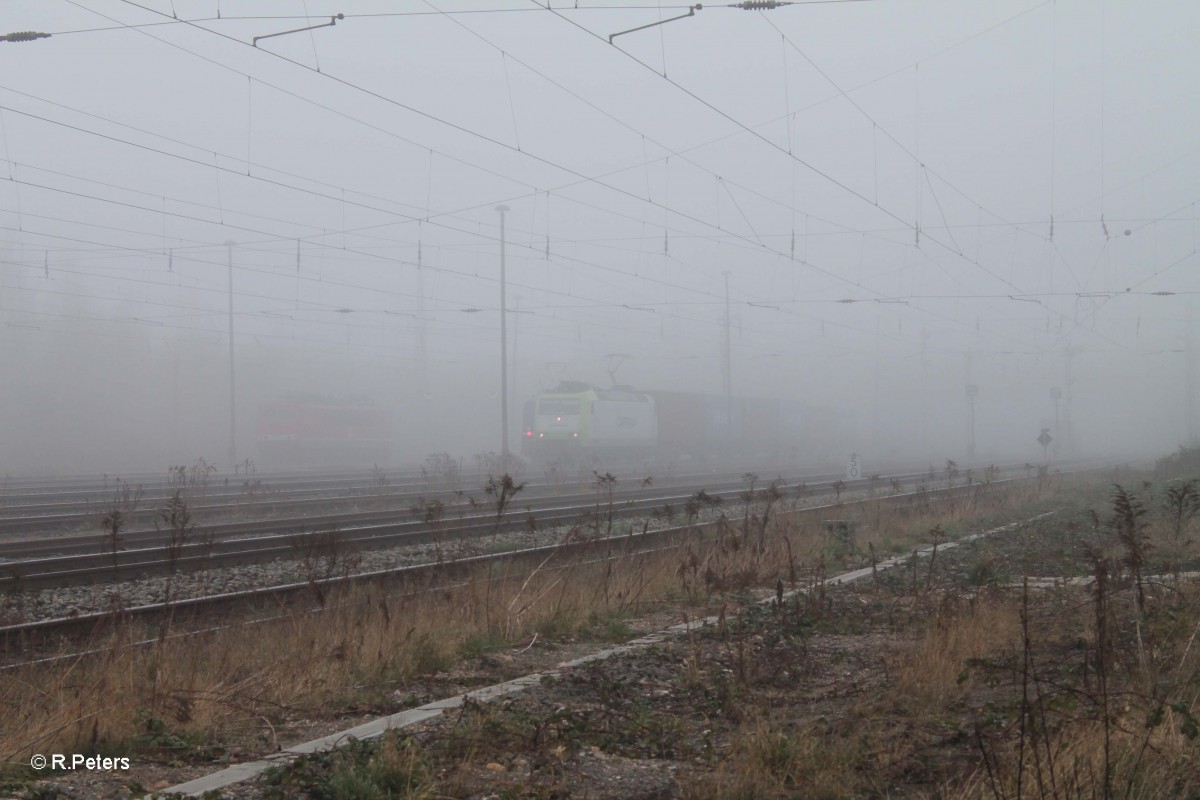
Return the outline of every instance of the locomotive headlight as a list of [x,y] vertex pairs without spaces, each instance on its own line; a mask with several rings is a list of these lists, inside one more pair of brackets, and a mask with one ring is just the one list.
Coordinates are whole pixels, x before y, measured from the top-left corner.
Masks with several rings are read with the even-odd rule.
[[539,432],[538,437],[538,438],[542,438],[544,437],[544,433]]
[[573,438],[577,438],[578,437],[578,433],[577,432],[573,432]]
[[556,419],[557,422],[562,422],[562,418],[561,416],[557,416]]

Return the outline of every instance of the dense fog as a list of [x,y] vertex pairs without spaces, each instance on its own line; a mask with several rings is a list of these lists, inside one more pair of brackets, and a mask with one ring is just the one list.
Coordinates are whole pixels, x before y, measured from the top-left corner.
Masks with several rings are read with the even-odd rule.
[[[1167,452],[1196,438],[1196,202],[1200,197],[1199,5],[1120,2],[825,2],[752,10],[723,6],[649,6],[645,3],[357,2],[349,9],[317,0],[10,1],[1,34],[31,30],[53,36],[0,44],[0,475],[149,472],[197,462],[296,468],[324,460],[265,455],[271,408],[320,405],[339,417],[370,414],[387,451],[339,453],[338,461],[418,466],[433,452],[467,460],[502,449],[501,391],[508,390],[509,449],[520,454],[532,428],[526,403],[566,382],[804,404],[804,420],[778,437],[781,453],[819,446],[824,462],[861,454],[868,471],[900,464],[989,463],[1097,456],[1134,459]],[[502,381],[502,239],[507,374]]]

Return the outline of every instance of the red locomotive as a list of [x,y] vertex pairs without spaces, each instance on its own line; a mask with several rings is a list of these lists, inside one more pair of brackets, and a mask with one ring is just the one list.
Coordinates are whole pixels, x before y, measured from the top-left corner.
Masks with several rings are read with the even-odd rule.
[[260,407],[256,433],[258,457],[265,464],[283,466],[363,466],[391,460],[395,439],[395,422],[392,410],[357,398],[341,400],[311,395],[294,395],[282,400],[265,404]]

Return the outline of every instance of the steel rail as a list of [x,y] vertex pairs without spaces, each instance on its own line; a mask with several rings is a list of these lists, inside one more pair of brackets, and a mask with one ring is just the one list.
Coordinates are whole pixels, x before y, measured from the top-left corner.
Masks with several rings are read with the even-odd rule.
[[[265,499],[235,506],[232,514],[253,514],[267,519],[209,522],[204,525],[205,535],[212,539],[285,531],[312,526],[326,527],[406,519],[417,505],[437,499],[448,514],[463,506],[478,507],[479,503],[463,490],[433,487],[431,491],[407,494],[354,495],[307,502],[300,507],[335,508],[340,505],[356,506],[349,511],[321,514],[309,513],[294,517],[272,516],[264,512],[287,510],[284,504]],[[43,539],[24,538],[0,543],[0,563],[57,554],[111,552],[112,540],[107,533],[61,534]],[[680,488],[694,488],[693,480],[723,479],[713,490],[744,488],[744,475],[676,475],[652,485],[635,484],[615,489],[611,497],[615,503],[660,493],[665,500]],[[573,496],[581,506],[595,500],[598,487],[594,484],[582,491],[577,484],[543,484],[526,487],[522,495],[523,507],[552,498],[567,503]],[[121,531],[118,540],[123,549],[160,544],[167,538],[157,524],[154,528],[134,528]],[[832,484],[836,476],[811,474],[777,479],[786,482],[804,482],[816,487]],[[907,480],[921,477],[924,473],[892,476],[891,480]],[[207,507],[190,507],[195,517]],[[153,509],[155,523],[161,509]],[[5,521],[0,520],[0,531],[5,530]],[[364,506],[384,506],[372,509],[358,508]],[[31,525],[44,518],[34,518]]]
[[[174,558],[164,555],[163,532],[145,532],[144,546],[107,553],[99,552],[93,543],[88,552],[8,562],[0,566],[0,591],[17,591],[166,574],[173,569],[185,571],[259,563],[285,557],[296,557],[325,540],[335,540],[340,548],[373,549],[469,539],[528,527],[528,514],[534,515],[538,529],[579,522],[584,515],[598,513],[606,520],[609,512],[606,501],[598,510],[594,496],[564,505],[561,498],[543,498],[510,511],[500,520],[495,512],[465,515],[436,526],[418,519],[409,510],[330,515],[302,519],[303,529],[280,530],[279,520],[227,526],[223,538],[215,538],[223,526],[212,526],[213,539],[201,535],[177,548]],[[662,503],[687,503],[693,495],[656,493],[637,500],[614,501],[613,520],[649,512]],[[731,498],[745,489],[724,487],[706,490],[711,497]],[[286,520],[287,527],[298,521]]]
[[[104,538],[92,536],[73,543],[44,543],[40,548],[73,549],[77,552],[9,562],[0,567],[0,592],[76,585],[263,562],[288,557],[297,558],[312,550],[336,542],[337,548],[374,549],[468,539],[515,530],[533,523],[538,529],[576,523],[590,513],[594,525],[601,524],[597,517],[619,519],[650,513],[663,505],[685,505],[696,500],[691,487],[681,495],[678,487],[635,489],[632,497],[614,496],[610,504],[607,495],[594,492],[565,498],[554,496],[531,498],[502,518],[493,510],[462,515],[436,524],[414,519],[412,509],[374,511],[210,526],[193,534],[190,541],[169,546],[169,531],[130,532],[123,537],[127,549],[103,552]],[[743,498],[748,489],[742,482],[705,487],[702,491],[723,500]],[[846,491],[868,489],[920,476],[912,474],[885,479],[862,479],[844,484]],[[832,489],[835,481],[808,485],[809,491]],[[519,518],[512,513],[519,510],[527,515]]]
[[[452,484],[433,479],[381,486],[374,484],[325,485],[301,489],[278,488],[270,484],[243,485],[216,492],[211,487],[201,492],[202,501],[191,507],[193,511],[231,514],[247,510],[290,506],[296,508],[318,506],[324,503],[400,500],[410,500],[434,493],[447,498],[468,491],[462,485],[473,478],[480,480],[474,487],[482,489],[482,481],[490,475],[461,476]],[[95,522],[98,517],[120,503],[110,496],[96,500],[71,500],[0,506],[0,536],[66,529]],[[153,521],[164,503],[172,493],[159,496],[139,498],[138,507],[126,513],[127,521]],[[746,471],[714,473],[691,473],[663,476],[659,482],[678,483],[698,479],[732,479]],[[526,488],[533,491],[555,491],[583,485],[583,481],[560,481],[532,484]],[[811,468],[789,467],[790,471]]]
[[[432,500],[452,501],[444,506],[448,512],[455,509],[454,501],[470,504],[474,497],[464,489],[434,483],[423,487],[424,491],[408,493],[389,492],[336,495],[295,503],[275,497],[268,491],[252,497],[240,496],[236,502],[227,506],[208,504],[188,507],[194,518],[204,514],[208,519],[197,520],[211,536],[229,537],[271,532],[315,524],[323,526],[353,524],[358,521],[395,520],[416,503]],[[0,519],[0,562],[67,553],[110,551],[111,539],[107,533],[79,533],[84,522],[98,526],[103,507],[78,516],[17,518]],[[651,486],[626,484],[614,490],[613,498],[620,501],[673,487],[686,487],[694,480],[723,480],[715,489],[744,483],[746,472],[738,470],[724,473],[691,473],[667,476]],[[536,497],[568,497],[572,488],[579,497],[596,491],[595,482],[584,490],[582,481],[526,485],[523,499],[525,503]],[[124,549],[151,544],[164,538],[159,526],[138,528],[128,527],[118,535]],[[778,481],[811,483],[814,488],[833,484],[839,476],[826,473],[784,476],[778,472]],[[20,529],[41,530],[53,522],[58,522],[61,529],[43,539],[20,538],[3,541],[3,534]],[[355,506],[349,511],[323,514],[305,513],[292,517],[284,516],[289,509],[335,508],[340,505]],[[888,474],[880,480],[929,480],[929,471]],[[144,515],[157,524],[162,508],[143,508]],[[997,469],[1029,469],[1030,465],[1003,465]],[[126,520],[127,527],[139,522],[138,516]],[[247,515],[258,516],[257,520],[235,519]],[[358,508],[364,505],[377,507],[373,510]]]

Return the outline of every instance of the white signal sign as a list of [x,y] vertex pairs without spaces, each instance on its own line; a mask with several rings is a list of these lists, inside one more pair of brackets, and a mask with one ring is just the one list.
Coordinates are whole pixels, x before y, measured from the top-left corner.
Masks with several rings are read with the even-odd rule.
[[852,453],[849,458],[846,473],[847,480],[856,480],[861,478],[861,467],[858,453]]

